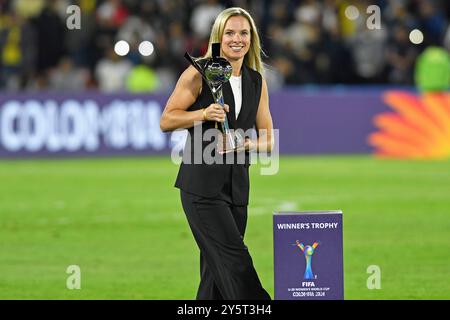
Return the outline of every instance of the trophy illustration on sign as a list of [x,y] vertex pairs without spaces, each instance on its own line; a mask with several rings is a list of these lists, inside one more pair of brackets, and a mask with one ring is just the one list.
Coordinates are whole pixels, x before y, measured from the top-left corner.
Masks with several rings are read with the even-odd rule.
[[309,245],[305,246],[297,240],[296,241],[297,246],[301,249],[304,254],[306,261],[306,266],[305,270],[304,277],[305,280],[309,280],[314,279],[314,275],[312,271],[312,257],[314,253],[315,250],[319,244],[319,242],[314,242],[313,245],[309,246]]
[[[220,43],[212,43],[212,58],[200,58],[198,59],[194,58],[186,52],[185,57],[200,73],[207,84],[213,96],[214,102],[224,107],[223,89],[222,91],[223,84],[227,82],[231,76],[232,72],[232,66],[226,59],[220,56]],[[221,124],[222,137],[219,137],[218,150],[221,153],[225,153],[234,151],[244,146],[244,139],[239,133],[231,130],[230,129],[227,117],[225,117],[225,121]]]

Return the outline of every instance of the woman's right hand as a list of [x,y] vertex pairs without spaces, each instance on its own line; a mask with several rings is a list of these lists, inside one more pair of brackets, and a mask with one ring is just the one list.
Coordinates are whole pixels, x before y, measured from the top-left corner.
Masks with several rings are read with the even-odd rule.
[[204,117],[206,121],[211,121],[224,122],[226,116],[225,111],[229,113],[229,107],[226,103],[223,108],[220,104],[210,104],[204,111]]

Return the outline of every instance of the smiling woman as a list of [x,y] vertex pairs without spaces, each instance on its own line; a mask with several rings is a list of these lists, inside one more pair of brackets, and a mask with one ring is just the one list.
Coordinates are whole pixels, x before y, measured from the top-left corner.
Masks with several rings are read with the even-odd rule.
[[211,43],[221,43],[222,55],[233,65],[233,75],[236,75],[236,70],[239,70],[241,65],[232,63],[239,60],[252,69],[264,75],[264,72],[261,57],[261,48],[260,39],[254,21],[248,12],[240,8],[230,8],[223,11],[218,17],[213,25],[209,41],[210,44],[204,57],[212,57],[212,51]]
[[[215,103],[207,84],[198,71],[192,65],[182,74],[173,93],[168,100],[160,122],[161,130],[168,131],[185,128],[189,131],[189,140],[183,153],[183,160],[175,184],[180,190],[181,201],[189,224],[200,251],[201,280],[197,293],[197,299],[270,299],[269,295],[260,282],[248,249],[244,242],[244,237],[247,221],[247,208],[249,196],[249,181],[250,151],[266,152],[272,150],[272,118],[269,110],[267,86],[262,74],[261,49],[259,38],[253,19],[248,12],[240,8],[229,8],[220,13],[216,19],[211,32],[208,50],[204,58],[210,58],[212,54],[212,43],[220,43],[221,50],[220,55],[232,65],[232,77],[222,85],[225,107]],[[199,131],[205,136],[215,128],[218,122],[224,122],[226,117],[231,129],[250,132],[255,126],[259,134],[257,139],[253,140],[247,137],[243,150],[236,149],[234,159],[245,157],[245,163],[230,163],[219,156],[220,161],[211,164],[204,159],[200,162],[184,161],[196,158],[194,150],[200,137],[202,141],[209,140],[194,134]],[[207,145],[201,143],[203,156]]]
[[[239,61],[243,59],[247,53],[249,49],[250,41],[250,25],[247,19],[241,16],[232,16],[227,22],[226,28],[223,34],[221,46],[222,50],[222,55],[226,57],[229,62],[233,65],[234,62],[235,66]],[[233,67],[233,76],[239,76],[238,72],[240,71],[240,68]]]

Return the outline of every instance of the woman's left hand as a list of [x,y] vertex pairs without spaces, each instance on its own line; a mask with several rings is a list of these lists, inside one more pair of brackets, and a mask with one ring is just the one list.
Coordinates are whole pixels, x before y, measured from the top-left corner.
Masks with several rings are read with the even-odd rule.
[[252,140],[248,138],[246,138],[244,142],[244,145],[237,148],[236,151],[239,152],[246,151],[250,152],[252,151],[256,151],[257,147],[256,144],[257,143]]
[[252,151],[256,151],[257,147],[256,143],[252,140],[248,138],[246,138],[244,144],[244,150],[247,151],[251,152]]
[[[248,138],[245,138],[244,144],[240,146],[235,149],[231,149],[225,150],[227,149],[218,148],[218,153],[223,154],[231,152],[238,152],[249,151],[247,152],[255,151],[257,148],[256,142]],[[221,135],[220,138],[218,145],[219,147],[222,146],[223,142],[226,138],[224,134]]]

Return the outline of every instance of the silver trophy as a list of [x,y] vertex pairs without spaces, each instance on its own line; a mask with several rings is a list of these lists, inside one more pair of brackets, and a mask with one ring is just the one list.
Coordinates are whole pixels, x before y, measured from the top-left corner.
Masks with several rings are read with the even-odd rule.
[[[200,73],[207,84],[212,94],[214,102],[224,107],[224,101],[222,88],[223,84],[227,82],[231,76],[232,72],[232,65],[224,58],[220,57],[220,43],[212,43],[212,58],[195,59],[186,52],[185,57]],[[232,132],[229,127],[227,116],[226,115],[225,121],[221,123],[221,127],[222,135],[218,137],[218,151],[221,153],[225,153],[234,151],[244,147],[244,138],[237,132]]]

